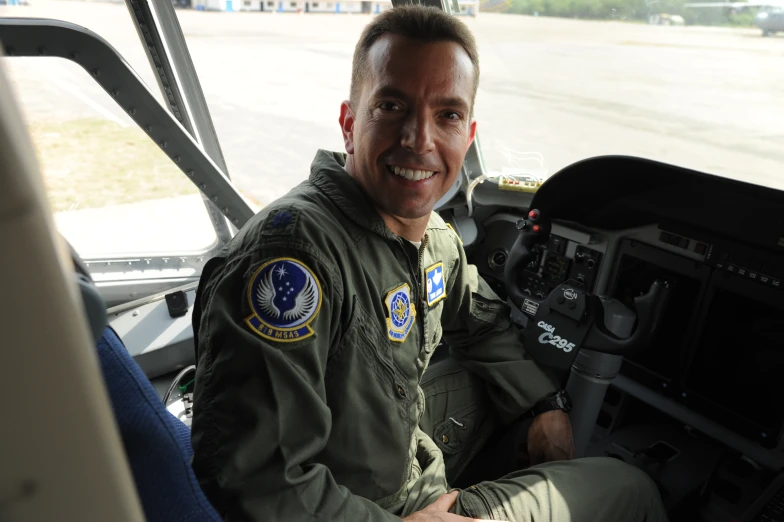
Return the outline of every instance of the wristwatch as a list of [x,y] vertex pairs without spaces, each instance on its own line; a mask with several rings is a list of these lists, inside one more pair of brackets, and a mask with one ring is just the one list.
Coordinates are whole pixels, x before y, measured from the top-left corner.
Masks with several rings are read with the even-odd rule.
[[572,409],[572,402],[568,393],[564,390],[560,390],[559,392],[540,401],[533,406],[530,411],[532,417],[543,413],[559,409],[568,414]]

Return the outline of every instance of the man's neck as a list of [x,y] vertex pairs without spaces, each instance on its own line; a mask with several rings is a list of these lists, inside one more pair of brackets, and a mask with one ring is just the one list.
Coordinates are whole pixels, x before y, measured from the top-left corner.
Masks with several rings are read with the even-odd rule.
[[405,219],[390,215],[375,207],[377,211],[388,228],[396,235],[416,243],[421,241],[424,236],[427,226],[429,220],[429,216],[425,216],[420,218],[410,219]]

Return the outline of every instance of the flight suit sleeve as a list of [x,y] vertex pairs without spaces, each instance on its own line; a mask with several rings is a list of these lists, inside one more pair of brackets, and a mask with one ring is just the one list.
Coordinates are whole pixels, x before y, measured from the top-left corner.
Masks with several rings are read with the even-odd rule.
[[[263,522],[302,520],[319,521],[401,521],[368,499],[354,495],[346,488],[336,483],[328,468],[314,459],[326,446],[331,430],[331,413],[325,399],[325,370],[330,348],[341,338],[342,284],[339,272],[327,258],[303,242],[293,246],[276,243],[216,263],[201,286],[198,298],[198,353],[192,438],[194,449],[193,468],[206,495],[225,520]],[[298,302],[289,307],[290,299]]]
[[538,401],[557,392],[560,386],[553,373],[528,356],[517,334],[517,327],[511,322],[509,306],[495,293],[478,273],[476,266],[469,264],[460,241],[455,239],[457,258],[451,274],[447,274],[447,295],[442,322],[443,336],[449,347],[453,357],[488,383],[488,389],[499,414],[505,423],[511,422],[527,411]]

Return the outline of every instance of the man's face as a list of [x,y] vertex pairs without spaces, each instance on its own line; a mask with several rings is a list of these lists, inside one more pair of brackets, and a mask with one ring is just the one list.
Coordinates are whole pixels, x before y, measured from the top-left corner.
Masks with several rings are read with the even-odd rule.
[[349,158],[347,169],[359,182],[381,212],[398,219],[416,219],[429,215],[435,205],[453,184],[459,173],[466,153],[475,136],[476,124],[471,119],[474,76],[474,69],[469,56],[459,44],[451,42],[422,43],[397,35],[385,35],[375,42],[369,51],[367,75],[355,107],[344,101],[341,109],[340,121]]

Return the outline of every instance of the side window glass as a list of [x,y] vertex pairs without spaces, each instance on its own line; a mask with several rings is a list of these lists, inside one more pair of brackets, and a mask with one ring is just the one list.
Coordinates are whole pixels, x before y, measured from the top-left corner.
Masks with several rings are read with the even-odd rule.
[[79,65],[63,59],[46,57],[11,57],[3,59],[32,138],[58,229],[87,263],[94,278],[105,290],[108,304],[115,304],[197,280],[204,262],[220,246],[213,221],[202,196],[195,186]]

